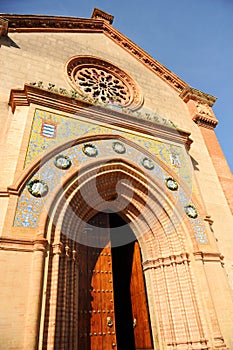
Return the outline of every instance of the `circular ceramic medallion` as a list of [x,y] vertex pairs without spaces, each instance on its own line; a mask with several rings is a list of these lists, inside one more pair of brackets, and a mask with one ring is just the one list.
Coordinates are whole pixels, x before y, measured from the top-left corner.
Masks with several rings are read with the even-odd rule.
[[66,69],[69,81],[73,88],[78,91],[82,95],[88,97],[103,104],[109,104],[113,103],[122,107],[126,107],[130,106],[131,109],[136,109],[140,107],[143,101],[141,93],[135,81],[125,72],[118,67],[109,62],[96,57],[88,56],[77,56],[71,58],[66,65]]
[[118,142],[113,142],[112,146],[114,151],[117,153],[122,154],[126,152],[126,149],[124,144],[120,142],[116,141]]
[[28,191],[35,197],[41,197],[45,196],[48,192],[48,187],[46,183],[42,180],[36,179],[29,181],[27,185]]
[[186,207],[184,208],[187,215],[191,218],[196,218],[198,215],[196,209],[193,205],[186,205],[188,206],[184,206]]
[[149,170],[152,170],[154,168],[154,164],[152,160],[146,157],[144,158],[143,158],[142,162],[141,162],[144,167]]
[[63,170],[70,168],[71,164],[71,161],[68,156],[61,155],[57,155],[59,156],[56,156],[54,163],[56,167],[60,169],[65,169]]
[[170,177],[166,179],[166,184],[167,188],[168,188],[173,191],[176,191],[178,189],[178,185],[177,182],[172,178]]
[[84,154],[90,157],[95,157],[98,153],[98,151],[95,145],[91,144],[87,144],[83,146],[83,150],[82,148]]

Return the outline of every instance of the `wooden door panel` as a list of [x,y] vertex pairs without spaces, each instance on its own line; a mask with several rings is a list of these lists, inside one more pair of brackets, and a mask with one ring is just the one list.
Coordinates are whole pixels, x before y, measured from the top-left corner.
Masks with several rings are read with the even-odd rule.
[[101,317],[101,294],[100,296],[101,281],[99,277],[100,263],[99,255],[101,250],[98,248],[89,248],[89,272],[88,270],[89,275],[90,287],[91,303],[89,312],[90,314],[90,330],[89,334],[90,340],[90,349],[93,350],[102,349],[102,344],[101,325],[102,322]]
[[130,282],[131,297],[132,309],[134,324],[134,328],[135,348],[144,350],[153,348],[150,324],[145,287],[144,279],[143,274],[141,260],[140,250],[138,242],[135,242],[134,249],[132,267],[131,284]]
[[[110,244],[109,243],[108,247],[104,248],[101,254],[101,263],[102,261],[101,270],[101,293],[102,301],[101,299],[102,305],[102,320],[103,342],[103,349],[112,349],[112,344],[116,344],[115,316],[114,311],[113,283],[112,282],[112,260]],[[116,345],[115,348],[116,350]]]
[[[90,247],[79,245],[79,259],[80,263],[79,284],[79,325],[78,329],[79,335],[79,349],[84,350],[100,350],[104,349],[109,350],[113,348],[117,349],[116,345],[115,324],[112,281],[112,261],[110,243],[109,226],[108,215],[103,213],[99,213],[88,222],[93,227],[92,232],[98,238],[95,241],[99,247]],[[108,326],[107,321],[107,317],[111,317],[113,325]]]

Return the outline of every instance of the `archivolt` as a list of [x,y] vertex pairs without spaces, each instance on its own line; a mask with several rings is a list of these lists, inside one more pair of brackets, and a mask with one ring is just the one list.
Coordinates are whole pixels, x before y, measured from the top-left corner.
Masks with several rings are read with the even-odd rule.
[[[175,254],[178,251],[187,251],[186,245],[187,233],[191,231],[190,225],[184,214],[183,210],[177,204],[173,196],[161,186],[161,184],[147,175],[128,160],[110,159],[96,160],[79,169],[74,169],[58,192],[49,212],[44,212],[41,217],[41,224],[40,231],[47,232],[47,238],[51,244],[58,240],[61,233],[65,234],[69,239],[79,240],[82,231],[87,221],[99,211],[103,211],[110,210],[114,212],[118,212],[132,228],[141,246],[148,246],[143,255],[147,257],[152,254],[149,247],[153,247],[153,256],[155,256],[155,247],[157,251],[156,256]],[[46,221],[47,228],[44,227]]]
[[[76,258],[78,244],[86,222],[99,211],[111,210],[119,213],[132,228],[141,248],[147,288],[152,327],[156,339],[156,327],[163,342],[169,349],[172,344],[177,344],[182,348],[187,347],[192,343],[192,349],[200,349],[202,343],[206,343],[191,273],[189,255],[198,246],[191,233],[192,229],[183,209],[178,206],[175,199],[167,189],[155,178],[150,176],[131,161],[123,158],[116,158],[95,159],[80,168],[73,167],[57,191],[49,210],[42,213],[41,219],[40,234],[45,234],[50,244],[50,254],[47,265],[48,272],[47,281],[44,285],[47,290],[45,305],[45,313],[42,317],[44,332],[43,340],[44,346],[51,344],[60,350],[60,336],[56,333],[66,326],[65,315],[59,305],[59,298],[65,299],[65,290],[68,285],[74,288],[77,278],[78,257]],[[74,303],[69,303],[73,313],[77,311]],[[70,262],[72,274],[67,274],[68,262]],[[181,329],[182,337],[177,333],[176,329]]]

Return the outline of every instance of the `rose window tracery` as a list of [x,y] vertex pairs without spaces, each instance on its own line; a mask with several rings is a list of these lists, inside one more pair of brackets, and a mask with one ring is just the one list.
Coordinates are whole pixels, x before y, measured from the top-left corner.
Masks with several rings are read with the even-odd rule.
[[141,93],[135,81],[125,72],[118,67],[107,61],[91,56],[77,56],[72,58],[67,62],[66,67],[69,82],[78,93],[102,104],[114,104],[123,107],[129,107],[133,110],[139,108],[143,101]]
[[77,73],[76,78],[76,82],[80,89],[85,93],[91,97],[98,100],[103,103],[114,102],[119,104],[124,105],[128,103],[130,99],[130,92],[128,87],[121,81],[109,72],[95,68],[83,68]]

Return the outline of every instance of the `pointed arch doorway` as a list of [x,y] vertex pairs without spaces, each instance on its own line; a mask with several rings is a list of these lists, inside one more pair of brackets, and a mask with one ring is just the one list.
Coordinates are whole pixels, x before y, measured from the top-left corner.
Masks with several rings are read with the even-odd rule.
[[[45,232],[50,243],[44,278],[44,293],[41,319],[40,338],[41,349],[72,350],[108,350],[112,349],[125,350],[152,349],[151,331],[141,261],[137,256],[136,251],[140,252],[137,242],[127,247],[123,243],[114,249],[114,240],[118,238],[118,229],[115,235],[111,232],[114,228],[114,221],[110,217],[103,219],[101,211],[107,208],[119,213],[133,227],[133,231],[140,241],[140,245],[143,255],[143,269],[146,281],[154,345],[156,349],[179,347],[184,348],[202,349],[207,348],[207,339],[202,322],[195,290],[190,255],[193,240],[189,241],[189,236],[193,231],[187,218],[182,216],[181,226],[179,211],[174,210],[176,202],[169,192],[164,192],[164,184],[157,183],[156,179],[146,178],[137,167],[127,161],[112,160],[108,162],[91,164],[84,168],[82,173],[70,174],[62,190],[58,192],[49,216],[45,210],[41,216],[42,223],[40,230]],[[100,245],[88,244],[89,234],[93,231],[85,232],[85,225],[89,221]],[[116,185],[123,179],[129,179],[130,184],[124,180],[116,192]],[[101,225],[104,229],[105,235],[100,234]],[[132,276],[139,276],[134,282]],[[80,235],[86,238],[80,240]]]
[[[95,247],[78,244],[79,263],[78,304],[78,349],[87,350],[115,349],[122,350],[153,349],[146,292],[141,261],[141,257],[139,245],[133,232],[128,224],[118,215],[114,213],[102,213],[100,212],[89,220],[88,225],[93,230],[92,234],[99,236],[99,247]],[[84,230],[84,235],[88,232]]]

